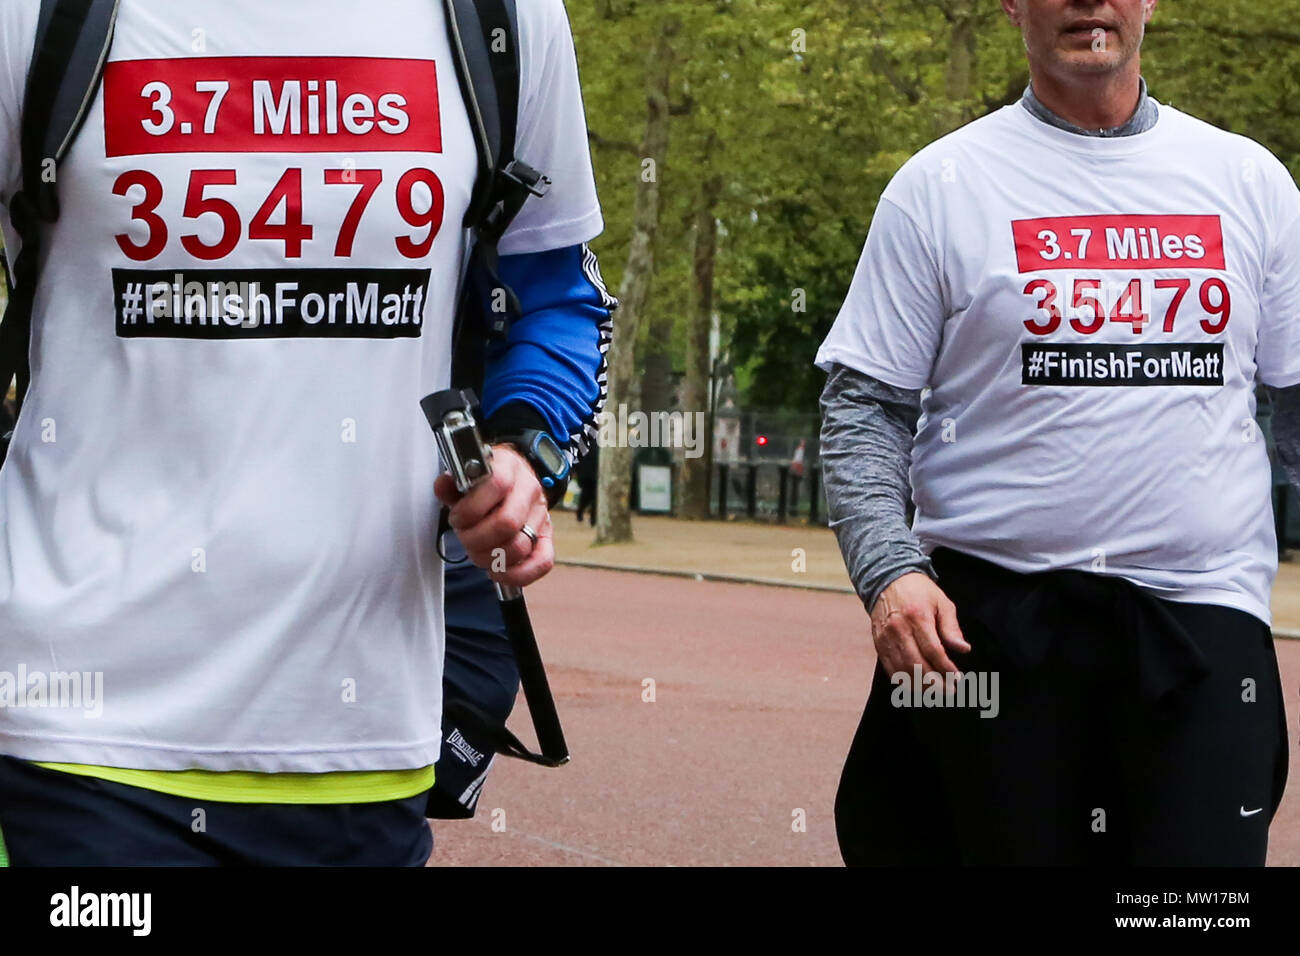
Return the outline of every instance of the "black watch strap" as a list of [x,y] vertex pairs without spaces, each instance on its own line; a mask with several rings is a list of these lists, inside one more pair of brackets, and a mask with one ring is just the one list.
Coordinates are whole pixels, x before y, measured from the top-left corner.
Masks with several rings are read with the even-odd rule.
[[[569,466],[562,447],[549,433],[548,424],[543,414],[530,404],[520,401],[513,401],[504,405],[487,418],[484,430],[485,438],[491,443],[503,443],[512,445],[528,460],[543,485],[549,507],[554,508],[563,498],[569,482]],[[564,473],[560,476],[545,462],[538,460],[532,449],[534,438],[539,434],[547,436],[558,456],[564,457]]]
[[535,429],[528,429],[520,432],[500,434],[493,437],[493,443],[512,445],[528,461],[541,483],[549,507],[554,508],[563,498],[569,482],[570,472],[570,463],[564,451],[548,432]]

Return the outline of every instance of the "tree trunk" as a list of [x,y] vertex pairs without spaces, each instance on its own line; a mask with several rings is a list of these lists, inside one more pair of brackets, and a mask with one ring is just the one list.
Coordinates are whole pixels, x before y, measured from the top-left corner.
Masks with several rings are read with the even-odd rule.
[[[620,404],[627,404],[635,391],[636,348],[641,320],[649,297],[655,262],[655,248],[661,209],[660,180],[668,153],[669,129],[669,91],[671,72],[671,38],[676,29],[672,20],[662,21],[647,72],[647,119],[629,255],[618,295],[621,305],[615,314],[612,339],[608,359],[608,392],[606,412],[617,423]],[[602,442],[599,464],[597,507],[597,544],[632,541],[630,509],[632,450],[614,442]]]
[[948,59],[945,74],[945,90],[949,104],[946,128],[939,131],[946,133],[970,121],[974,116],[979,23],[981,13],[985,13],[981,0],[958,0],[947,9],[951,30],[948,46]]
[[949,98],[958,103],[963,103],[973,96],[978,39],[977,22],[974,13],[962,11],[953,18],[945,80],[946,92]]
[[[694,416],[700,412],[708,422],[710,371],[710,333],[714,308],[714,282],[718,229],[715,211],[723,185],[721,177],[714,176],[703,184],[694,226],[695,239],[693,268],[694,302],[687,333],[685,374],[682,392],[682,410],[685,415]],[[705,429],[695,433],[703,444],[700,457],[684,457],[681,470],[680,516],[687,519],[702,520],[710,517],[708,494],[710,457],[707,443],[712,443],[712,435]]]

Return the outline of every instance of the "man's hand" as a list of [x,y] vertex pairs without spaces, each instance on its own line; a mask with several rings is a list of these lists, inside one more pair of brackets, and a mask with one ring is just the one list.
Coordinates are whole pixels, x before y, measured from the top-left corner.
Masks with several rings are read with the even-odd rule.
[[911,676],[915,665],[920,664],[923,676],[928,672],[961,673],[948,656],[948,651],[969,652],[971,648],[962,635],[958,624],[955,606],[932,579],[924,573],[912,572],[898,578],[882,591],[871,610],[872,633],[879,658],[887,674],[891,676],[901,672]]
[[[492,476],[461,496],[450,473],[441,475],[435,483],[435,494],[449,509],[449,522],[473,563],[489,572],[489,577],[497,583],[522,587],[532,584],[550,572],[554,562],[553,532],[547,504],[540,482],[530,465],[511,445],[495,445],[493,449]],[[522,530],[526,523],[537,536],[536,545]]]

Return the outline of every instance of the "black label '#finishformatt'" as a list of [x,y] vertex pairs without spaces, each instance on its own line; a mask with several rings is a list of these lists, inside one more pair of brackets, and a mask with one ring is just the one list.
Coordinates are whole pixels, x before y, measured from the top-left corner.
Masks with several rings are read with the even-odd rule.
[[1221,386],[1224,382],[1222,343],[1163,344],[1155,345],[1053,344],[1023,343],[1022,348],[1022,385],[1087,386]]
[[385,338],[420,337],[423,307],[429,293],[430,269],[325,269],[112,270],[117,336],[122,337],[167,337],[201,339],[273,338]]

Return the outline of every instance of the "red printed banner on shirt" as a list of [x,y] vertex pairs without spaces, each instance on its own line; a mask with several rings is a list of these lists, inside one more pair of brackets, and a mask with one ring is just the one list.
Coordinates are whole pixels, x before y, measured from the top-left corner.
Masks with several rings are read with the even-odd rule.
[[219,152],[301,152],[442,151],[436,64],[432,60],[368,57],[251,57],[150,58],[108,62],[104,70],[105,140],[108,157],[145,154]]
[[1225,269],[1225,261],[1221,218],[1217,215],[1095,215],[1016,220],[1012,222],[1018,266],[1021,273],[1070,269]]

